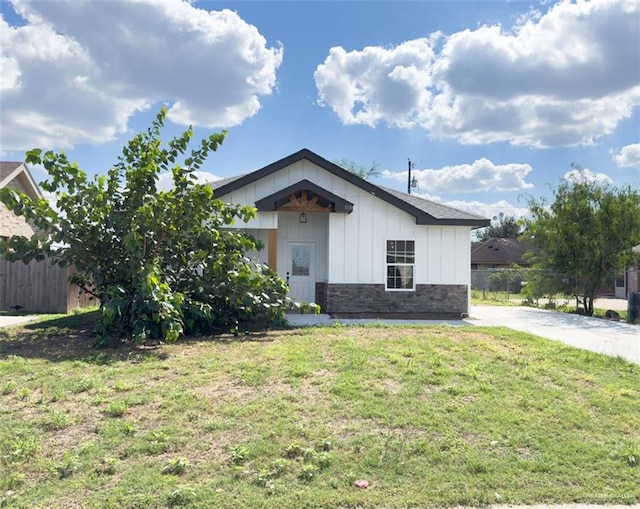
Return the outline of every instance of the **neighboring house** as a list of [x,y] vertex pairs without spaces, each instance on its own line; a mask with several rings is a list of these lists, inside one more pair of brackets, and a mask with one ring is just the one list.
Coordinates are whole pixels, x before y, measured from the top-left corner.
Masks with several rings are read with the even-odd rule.
[[380,187],[362,179],[308,150],[304,149],[249,174],[210,183],[217,198],[229,203],[255,206],[258,210],[257,218],[241,227],[266,245],[258,256],[290,284],[290,297],[297,301],[318,303],[326,314],[343,317],[391,317],[408,318],[459,317],[469,314],[470,290],[470,230],[490,225],[488,219],[397,191]]
[[515,238],[491,238],[481,242],[473,243],[471,247],[471,269],[474,270],[511,268],[515,264],[524,267],[530,267],[530,262],[524,258],[524,254],[532,249],[531,246]]
[[[37,185],[33,179],[26,165],[21,162],[0,162],[0,189],[6,187],[11,187],[23,192],[34,199],[43,197]],[[14,235],[23,236],[29,238],[33,235],[36,229],[21,216],[17,216],[7,209],[5,205],[0,202],[0,239],[7,239]]]
[[[615,282],[615,298],[621,298],[628,299],[632,293],[640,293],[640,262],[636,262],[636,263],[622,271]],[[632,247],[632,250],[636,255],[640,256],[640,245]]]
[[[515,264],[521,267],[529,267],[530,263],[523,255],[532,249],[531,245],[514,238],[491,238],[484,241],[473,243],[471,247],[471,280],[473,289],[484,290],[497,290],[496,283],[490,276],[497,270],[511,269]],[[509,283],[508,290],[516,293],[520,292],[522,282],[518,279]]]
[[[24,312],[67,313],[80,306],[86,306],[94,304],[87,295],[76,286],[68,283],[69,276],[73,271],[72,267],[61,268],[46,261],[37,262],[33,261],[27,264],[20,262],[10,262],[0,257],[0,311],[14,310]],[[41,198],[42,194],[25,164],[21,162],[0,162],[0,188],[12,187],[35,199]],[[29,238],[36,232],[36,228],[20,216],[15,215],[0,202],[0,239],[6,239],[14,235],[23,236]]]

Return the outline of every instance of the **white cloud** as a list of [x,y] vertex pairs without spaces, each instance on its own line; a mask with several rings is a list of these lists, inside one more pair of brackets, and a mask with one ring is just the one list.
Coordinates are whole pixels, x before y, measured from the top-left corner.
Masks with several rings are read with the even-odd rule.
[[622,148],[618,153],[614,154],[614,160],[618,167],[626,167],[631,168],[640,169],[640,143],[628,145]]
[[419,196],[461,210],[484,217],[489,219],[502,213],[508,216],[515,216],[516,219],[527,216],[529,212],[527,207],[520,207],[505,200],[500,200],[493,203],[488,203],[475,200],[468,201],[464,200],[459,200],[443,201],[428,195],[417,193]]
[[0,99],[2,103],[2,150],[19,150],[36,146],[53,147],[69,147],[76,143],[108,141],[127,129],[128,120],[136,112],[160,102],[169,104],[169,119],[177,123],[213,128],[228,127],[239,124],[260,110],[260,96],[269,95],[276,85],[276,71],[282,62],[283,48],[267,48],[266,41],[257,29],[229,10],[207,12],[181,0],[133,0],[116,2],[61,0],[53,2],[37,2],[30,0],[12,0],[13,8],[27,21],[24,26],[11,26],[0,17],[0,42],[4,50],[0,63]]
[[[342,47],[332,48],[325,62],[317,67],[315,75],[320,104],[331,107],[344,123],[357,123],[373,126],[382,122],[399,127],[421,127],[437,138],[456,138],[460,143],[473,144],[507,141],[514,145],[542,147],[589,144],[614,130],[622,119],[628,118],[640,103],[640,50],[637,20],[640,15],[640,3],[635,0],[598,0],[570,2],[565,0],[555,4],[544,14],[534,11],[523,17],[511,31],[499,26],[484,26],[446,36],[435,34],[429,39],[410,41],[389,49],[369,47],[361,51],[346,52]],[[416,70],[402,80],[404,69]]]
[[367,47],[362,51],[347,52],[341,47],[331,48],[330,53],[324,63],[318,66],[314,74],[319,94],[319,104],[330,106],[345,124],[362,124],[374,126],[381,120],[398,127],[410,127],[425,120],[420,113],[427,109],[432,96],[428,89],[431,84],[431,78],[427,69],[432,65],[433,53],[430,42],[426,39],[418,39],[401,44],[394,48]]
[[[158,174],[158,184],[157,186],[159,190],[170,190],[173,186],[173,174],[168,172]],[[222,178],[211,173],[202,171],[196,171],[192,174],[196,177],[196,183],[203,184],[215,181]]]
[[607,175],[603,173],[595,173],[588,169],[574,169],[567,172],[563,177],[567,181],[576,183],[591,182],[601,184],[612,184],[613,182],[611,178]]
[[507,216],[514,216],[517,218],[526,217],[529,213],[528,207],[519,207],[505,200],[500,200],[493,203],[486,203],[478,201],[464,201],[456,200],[452,201],[444,202],[444,204],[488,218],[497,217],[500,213],[504,213]]
[[[481,158],[470,164],[463,164],[445,167],[438,169],[417,169],[412,171],[412,176],[416,177],[420,190],[426,193],[453,192],[463,193],[478,192],[485,192],[490,190],[505,191],[515,191],[533,188],[533,184],[526,182],[526,177],[533,169],[527,164],[513,164],[497,165],[485,158]],[[407,178],[407,171],[394,173],[385,170],[382,176],[405,182]]]

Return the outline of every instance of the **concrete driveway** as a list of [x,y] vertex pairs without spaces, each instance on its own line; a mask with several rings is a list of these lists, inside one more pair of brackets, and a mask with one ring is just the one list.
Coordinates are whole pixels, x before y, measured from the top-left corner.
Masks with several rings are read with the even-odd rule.
[[640,364],[640,326],[600,319],[527,307],[472,306],[470,316],[467,321],[475,325],[488,326],[502,326],[540,336],[548,339],[560,341],[571,346],[612,356],[619,356],[636,364]]

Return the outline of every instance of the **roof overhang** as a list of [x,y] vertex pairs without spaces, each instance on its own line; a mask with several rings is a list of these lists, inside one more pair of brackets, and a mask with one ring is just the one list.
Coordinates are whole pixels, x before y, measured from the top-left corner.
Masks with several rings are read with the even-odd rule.
[[350,214],[353,210],[354,204],[305,179],[256,201],[255,205],[258,211],[275,211],[279,210],[306,211],[312,212],[319,211]]

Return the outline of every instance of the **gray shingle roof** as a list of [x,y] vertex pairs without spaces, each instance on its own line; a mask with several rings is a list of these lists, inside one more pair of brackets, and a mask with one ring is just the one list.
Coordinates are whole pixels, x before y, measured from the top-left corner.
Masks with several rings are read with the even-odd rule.
[[506,265],[515,264],[527,266],[531,263],[523,257],[524,253],[533,250],[532,246],[517,239],[511,238],[491,238],[485,241],[474,243],[471,248],[471,263],[478,264],[485,264]]
[[384,187],[380,187],[389,193],[405,201],[411,205],[423,211],[437,219],[444,220],[448,219],[471,220],[489,221],[487,219],[479,215],[460,210],[450,206],[428,200],[417,195],[412,195]]

